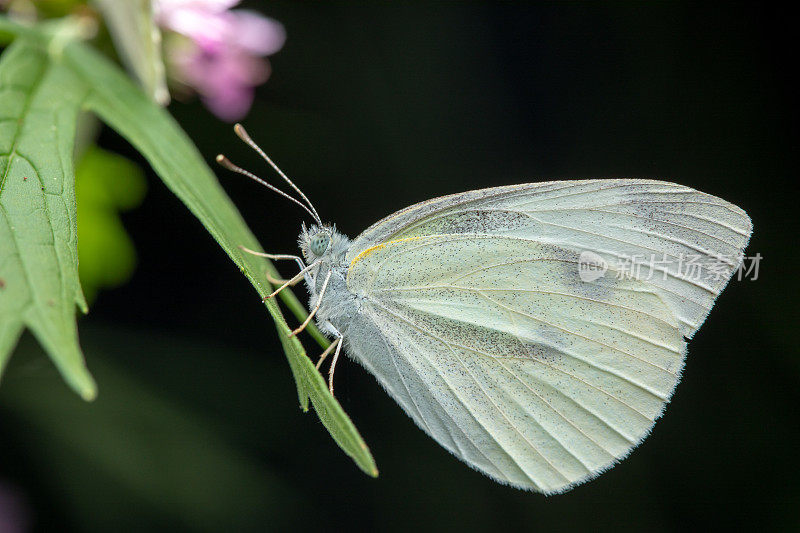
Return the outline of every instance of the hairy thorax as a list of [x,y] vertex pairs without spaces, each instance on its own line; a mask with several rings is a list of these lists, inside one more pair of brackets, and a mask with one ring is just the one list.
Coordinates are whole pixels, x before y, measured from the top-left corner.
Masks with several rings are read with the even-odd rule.
[[[332,226],[321,227],[314,225],[307,228],[303,227],[299,239],[299,245],[308,265],[318,261],[318,266],[310,270],[304,281],[310,294],[309,309],[313,309],[319,301],[319,296],[329,272],[331,274],[322,301],[315,317],[316,324],[326,335],[335,336],[335,329],[344,334],[357,311],[357,298],[347,288],[347,269],[346,254],[351,242],[349,238],[339,232]],[[318,256],[313,253],[311,245],[313,240],[321,231],[330,235],[330,242],[322,255]]]

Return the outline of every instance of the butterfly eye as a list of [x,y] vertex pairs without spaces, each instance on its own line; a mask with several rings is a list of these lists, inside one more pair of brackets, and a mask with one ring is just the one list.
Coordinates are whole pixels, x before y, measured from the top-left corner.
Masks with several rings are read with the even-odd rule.
[[327,249],[329,245],[330,241],[330,236],[325,233],[318,233],[311,238],[309,245],[311,252],[316,256],[321,256]]

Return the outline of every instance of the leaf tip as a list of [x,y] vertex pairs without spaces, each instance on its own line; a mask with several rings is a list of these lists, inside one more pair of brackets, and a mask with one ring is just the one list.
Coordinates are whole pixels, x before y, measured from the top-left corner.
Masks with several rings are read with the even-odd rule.
[[93,378],[89,374],[74,385],[78,393],[84,401],[90,402],[95,400],[97,396],[97,385]]
[[84,401],[90,402],[96,399],[98,391],[96,382],[84,365],[82,367],[70,369],[66,373],[61,368],[62,374],[70,386]]
[[95,386],[94,388],[90,389],[82,390],[80,394],[83,400],[88,401],[86,402],[91,402],[95,400],[97,396],[97,390]]

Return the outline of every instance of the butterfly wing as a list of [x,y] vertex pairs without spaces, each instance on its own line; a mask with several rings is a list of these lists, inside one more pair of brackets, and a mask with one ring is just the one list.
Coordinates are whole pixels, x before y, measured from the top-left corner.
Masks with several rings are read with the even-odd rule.
[[[741,209],[712,196],[670,183],[639,180],[595,180],[533,184],[469,192],[418,204],[384,219],[357,237],[348,253],[348,288],[360,298],[360,335],[349,335],[350,354],[367,367],[422,429],[466,463],[502,482],[547,493],[563,491],[598,474],[622,458],[648,434],[676,386],[685,355],[685,339],[696,331],[738,264],[752,226]],[[597,279],[584,282],[579,273],[580,254],[589,251],[605,259],[610,269]],[[660,265],[631,261],[638,269],[631,275],[622,259],[656,254]],[[692,272],[680,268],[681,258],[699,256]]]
[[624,263],[666,300],[680,321],[682,334],[690,338],[703,322],[717,297],[741,262],[741,256],[752,231],[751,221],[742,209],[719,198],[677,184],[652,180],[615,179],[544,182],[472,191],[438,198],[417,204],[389,216],[364,231],[353,243],[347,257],[350,263],[384,243],[405,238],[439,234],[476,234],[518,236],[580,252],[593,250],[612,266]]

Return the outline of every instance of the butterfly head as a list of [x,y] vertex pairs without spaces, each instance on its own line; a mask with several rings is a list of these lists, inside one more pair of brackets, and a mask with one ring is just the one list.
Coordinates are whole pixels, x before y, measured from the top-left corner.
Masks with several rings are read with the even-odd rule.
[[308,227],[303,225],[299,238],[299,245],[306,260],[310,263],[330,256],[331,258],[347,247],[342,245],[349,241],[332,226],[315,224]]

